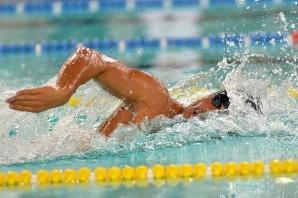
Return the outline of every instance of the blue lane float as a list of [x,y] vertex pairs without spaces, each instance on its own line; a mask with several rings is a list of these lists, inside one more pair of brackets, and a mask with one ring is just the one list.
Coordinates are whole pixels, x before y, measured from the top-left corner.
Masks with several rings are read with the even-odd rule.
[[14,54],[25,53],[34,53],[36,44],[32,43],[26,43],[22,44],[0,44],[0,54],[10,54],[10,53]]
[[[126,9],[127,1],[123,0],[102,0],[100,1],[88,1],[92,3],[93,2],[93,5],[97,5],[99,6],[97,7],[94,6],[93,9],[102,10],[114,10],[114,9],[118,10],[122,10]],[[89,7],[92,8],[92,6]]]
[[271,42],[275,42],[282,43],[285,41],[285,37],[282,35],[276,34],[278,33],[275,33],[271,34],[262,35],[258,34],[253,34],[251,37],[251,42],[255,44],[256,45],[263,45],[267,44]]
[[160,45],[161,39],[132,39],[124,41],[126,48],[127,49],[134,50],[132,49],[141,48],[160,48]]
[[212,35],[205,37],[172,38],[157,38],[151,39],[141,38],[125,40],[107,39],[102,40],[98,39],[86,39],[80,42],[75,40],[51,41],[45,41],[41,43],[22,43],[18,44],[16,43],[10,44],[6,43],[0,44],[0,54],[12,54],[33,53],[37,54],[55,52],[68,52],[73,50],[79,46],[83,46],[96,49],[103,51],[118,51],[120,52],[131,51],[139,49],[177,49],[181,48],[202,49],[206,49],[230,47],[239,47],[259,46],[278,47],[282,44],[294,44],[298,43],[294,33],[291,34],[265,33],[264,34],[256,33],[250,35],[240,34],[232,34]]
[[[59,41],[61,42],[55,41],[43,42],[41,45],[37,44],[35,45],[37,46],[41,46],[41,50],[44,52],[48,52],[63,51],[67,51],[72,50],[77,47],[77,42],[75,41],[67,41],[63,40],[65,41]],[[34,47],[37,48],[39,47]]]
[[136,0],[135,3],[135,7],[141,9],[156,8],[162,8],[164,3],[163,1],[159,0]]
[[172,0],[172,6],[175,7],[183,7],[194,6],[198,6],[200,5],[200,1],[196,0]]
[[62,2],[62,10],[66,12],[72,11],[85,12],[89,10],[89,2],[87,1],[81,1],[69,2],[65,1],[67,2]]
[[23,1],[19,1],[16,3],[0,3],[0,14],[31,14],[50,13],[54,15],[58,15],[71,12],[80,13],[93,13],[97,11],[124,10],[122,11],[140,10],[155,9],[182,8],[188,7],[191,8],[234,7],[257,6],[261,7],[265,5],[273,5],[277,6],[284,5],[298,6],[298,0],[262,0],[258,1],[252,0],[241,1],[237,0],[61,0],[53,1],[47,0],[33,1],[25,0]]
[[167,46],[170,47],[186,47],[193,48],[197,47],[198,48],[202,47],[202,38],[198,37],[196,38],[171,38],[167,39]]
[[119,45],[119,41],[115,40],[106,40],[108,39],[103,40],[95,39],[91,40],[85,39],[82,43],[83,46],[96,49],[105,50],[115,50],[117,49]]
[[16,5],[12,4],[0,4],[0,13],[12,13],[16,12]]
[[51,13],[52,11],[52,4],[49,2],[45,2],[43,3],[37,3],[31,4],[33,3],[24,4],[24,12],[27,13]]

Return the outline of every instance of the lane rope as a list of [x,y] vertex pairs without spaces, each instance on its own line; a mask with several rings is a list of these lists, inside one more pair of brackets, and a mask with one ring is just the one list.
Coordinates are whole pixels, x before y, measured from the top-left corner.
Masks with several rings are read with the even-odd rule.
[[226,34],[224,33],[216,35],[210,35],[206,37],[199,37],[171,38],[154,38],[152,39],[140,38],[124,40],[110,39],[101,40],[97,39],[86,39],[81,42],[73,40],[51,41],[47,41],[40,43],[31,42],[29,43],[0,43],[0,55],[7,54],[35,54],[39,55],[44,53],[63,52],[67,52],[72,51],[79,46],[83,46],[104,51],[114,51],[123,52],[141,49],[161,49],[159,50],[182,48],[188,48],[201,50],[208,49],[221,49],[225,47],[231,47],[239,48],[252,46],[253,47],[262,47],[266,46],[279,48],[281,44],[296,45],[298,44],[298,32],[293,32],[291,33],[253,33],[248,35],[246,34]]
[[235,0],[66,0],[48,1],[44,0],[42,1],[37,1],[33,2],[27,1],[20,1],[17,3],[13,3],[8,2],[0,4],[0,14],[18,14],[16,15],[25,14],[29,15],[40,14],[51,14],[56,16],[58,15],[70,13],[93,13],[101,11],[111,11],[115,10],[119,11],[121,10],[125,11],[144,10],[160,9],[181,8],[202,8],[223,7],[236,8],[249,6],[254,7],[261,7],[265,5],[275,5],[273,6],[289,5],[293,6],[297,5],[297,0],[273,0],[259,1],[249,0],[245,1]]
[[119,185],[129,182],[131,186],[137,185],[140,183],[154,183],[159,181],[170,182],[174,180],[178,183],[186,179],[189,181],[206,179],[224,179],[233,180],[243,178],[246,180],[258,178],[262,178],[268,175],[279,177],[283,176],[292,177],[298,174],[298,160],[286,159],[288,160],[272,160],[267,164],[262,161],[246,162],[248,161],[238,162],[228,162],[226,163],[214,162],[208,165],[204,163],[188,164],[177,165],[173,164],[168,165],[156,164],[151,167],[145,166],[143,165],[135,167],[128,166],[122,167],[111,167],[107,168],[103,167],[98,167],[93,170],[87,167],[83,167],[78,169],[73,169],[69,168],[62,170],[58,169],[48,170],[39,170],[34,174],[29,170],[16,171],[0,172],[0,186],[4,187],[27,186],[63,185],[67,184],[92,183],[99,183],[108,185],[116,182]]

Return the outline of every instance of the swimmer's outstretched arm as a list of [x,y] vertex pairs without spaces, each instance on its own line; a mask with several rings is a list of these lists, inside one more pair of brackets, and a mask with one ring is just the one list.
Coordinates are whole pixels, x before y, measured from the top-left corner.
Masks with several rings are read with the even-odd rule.
[[19,91],[13,96],[7,99],[6,100],[10,108],[21,111],[36,112],[40,112],[65,104],[69,99],[75,92],[79,86],[94,78],[102,72],[103,72],[105,68],[105,64],[102,58],[102,54],[94,50],[82,47],[79,47],[76,51],[66,62],[62,67],[58,75],[55,87],[48,86],[44,86],[32,89],[27,89]]

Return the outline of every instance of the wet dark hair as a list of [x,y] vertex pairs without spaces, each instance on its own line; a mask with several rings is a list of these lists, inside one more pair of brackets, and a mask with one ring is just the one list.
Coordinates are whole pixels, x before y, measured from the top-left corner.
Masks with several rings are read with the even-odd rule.
[[221,91],[214,93],[214,96],[212,100],[212,103],[214,107],[219,108],[223,105],[225,109],[229,109],[228,108],[230,104],[230,100],[227,94],[227,92],[228,91],[224,90],[222,91]]
[[248,96],[245,101],[245,104],[247,104],[253,108],[258,114],[263,114],[262,111],[262,103],[259,96],[255,97],[251,96],[253,95],[248,95]]

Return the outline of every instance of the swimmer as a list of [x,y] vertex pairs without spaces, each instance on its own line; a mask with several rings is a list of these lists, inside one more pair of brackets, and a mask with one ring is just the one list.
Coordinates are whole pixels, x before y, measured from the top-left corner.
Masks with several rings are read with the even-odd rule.
[[171,118],[177,115],[182,114],[185,118],[189,118],[205,112],[222,110],[228,108],[230,103],[226,91],[218,92],[198,100],[187,107],[184,106],[171,98],[166,88],[154,77],[147,73],[128,66],[97,51],[84,47],[80,47],[75,52],[64,64],[59,72],[55,86],[44,86],[32,89],[27,89],[19,91],[13,96],[5,100],[10,108],[16,110],[36,113],[60,106],[65,104],[81,85],[92,79],[96,81],[108,92],[124,102],[97,130],[108,138],[119,123],[125,124],[139,124],[145,120],[149,120],[161,115]]

